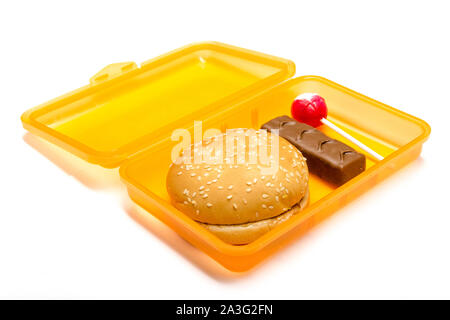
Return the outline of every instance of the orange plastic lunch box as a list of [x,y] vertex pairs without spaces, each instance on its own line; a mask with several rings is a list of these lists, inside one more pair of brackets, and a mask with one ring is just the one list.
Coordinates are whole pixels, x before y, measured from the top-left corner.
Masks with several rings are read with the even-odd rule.
[[[423,143],[430,134],[430,126],[421,120],[318,76],[305,76],[289,79],[295,72],[295,65],[291,61],[216,42],[203,42],[189,45],[138,65],[134,62],[118,63],[107,66],[90,79],[90,84],[30,110],[21,115],[24,128],[89,162],[107,168],[120,167],[120,175],[133,201],[163,222],[192,244],[232,271],[246,271],[318,223],[326,217],[401,167],[419,156]],[[338,188],[312,175],[310,177],[310,204],[305,210],[250,244],[238,246],[225,243],[172,206],[166,191],[166,176],[171,160],[171,150],[176,143],[170,139],[173,129],[184,128],[192,131],[195,119],[203,121],[203,129],[258,128],[272,118],[290,113],[290,106],[295,97],[304,92],[316,92],[327,100],[330,120],[386,158],[380,162],[368,157],[366,171]],[[358,147],[326,128],[321,128],[327,135],[345,142],[358,150]]]

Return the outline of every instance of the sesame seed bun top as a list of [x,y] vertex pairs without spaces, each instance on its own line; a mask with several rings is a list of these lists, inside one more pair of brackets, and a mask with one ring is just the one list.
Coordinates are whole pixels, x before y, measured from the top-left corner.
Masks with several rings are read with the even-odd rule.
[[[191,146],[190,164],[182,163],[173,163],[169,170],[166,183],[168,192],[174,206],[194,220],[209,224],[239,224],[257,221],[277,216],[288,210],[296,204],[304,197],[308,187],[308,171],[305,159],[299,151],[283,138],[267,133],[267,139],[260,139],[259,146],[266,144],[271,164],[276,170],[269,174],[264,169],[260,162],[252,164],[248,161],[252,152],[247,142],[244,149],[240,149],[235,145],[234,152],[224,159],[223,163],[212,163],[204,160],[194,164],[194,153],[198,150],[195,146]],[[272,139],[278,139],[278,162],[271,152]],[[239,154],[245,156],[246,162],[241,164],[237,161]],[[211,139],[202,141],[203,146],[210,145]],[[223,134],[215,137],[224,139],[227,134]],[[226,163],[231,159],[233,163]]]

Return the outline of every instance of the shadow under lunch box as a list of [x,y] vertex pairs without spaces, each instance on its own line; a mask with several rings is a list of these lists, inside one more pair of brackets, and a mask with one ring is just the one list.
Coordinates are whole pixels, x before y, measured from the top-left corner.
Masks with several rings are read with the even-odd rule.
[[[107,168],[120,167],[120,175],[132,200],[195,246],[232,271],[246,271],[306,231],[332,213],[407,163],[419,156],[423,144],[430,132],[428,123],[318,76],[305,76],[289,79],[295,72],[295,64],[288,60],[216,42],[203,42],[189,45],[138,65],[133,62],[118,63],[107,66],[90,79],[90,84],[30,110],[21,115],[24,128],[89,162]],[[326,99],[329,111],[328,119],[383,156],[382,162],[367,156],[366,171],[338,188],[310,174],[310,202],[307,208],[248,245],[231,245],[224,242],[178,210],[171,204],[166,188],[166,177],[171,161],[171,150],[178,143],[170,139],[173,129],[186,128],[192,133],[195,120],[202,120],[203,129],[258,128],[264,123],[280,115],[289,115],[292,102],[300,93],[315,92]],[[342,141],[360,151],[356,146],[322,125],[321,130],[331,137]]]

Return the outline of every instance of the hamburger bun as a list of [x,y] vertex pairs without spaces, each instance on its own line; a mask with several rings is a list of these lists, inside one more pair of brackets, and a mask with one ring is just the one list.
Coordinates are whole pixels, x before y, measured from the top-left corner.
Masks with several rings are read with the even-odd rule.
[[309,193],[308,189],[305,195],[299,202],[287,211],[275,217],[253,222],[243,224],[227,225],[215,225],[200,223],[202,225],[207,229],[225,242],[236,245],[246,244],[252,242],[261,236],[274,228],[281,223],[287,220],[304,209],[309,202]]
[[[223,163],[213,163],[205,161],[194,163],[194,155],[198,147],[191,146],[191,154],[188,158],[191,164],[178,161],[172,164],[168,172],[166,184],[168,193],[174,206],[194,220],[199,222],[226,242],[234,244],[244,244],[252,241],[302,209],[307,204],[308,178],[308,170],[305,159],[299,151],[283,138],[267,133],[267,139],[260,139],[261,143],[267,145],[267,150],[271,150],[273,138],[278,140],[278,161],[270,154],[270,165],[276,170],[269,174],[265,173],[261,164],[248,162],[240,163],[237,160],[239,153],[236,146],[230,158],[225,158]],[[247,142],[244,148],[239,151],[245,155],[245,159],[249,159],[250,148]],[[203,140],[201,144],[204,148],[211,144],[211,139]],[[214,137],[222,140],[226,138],[227,133]]]

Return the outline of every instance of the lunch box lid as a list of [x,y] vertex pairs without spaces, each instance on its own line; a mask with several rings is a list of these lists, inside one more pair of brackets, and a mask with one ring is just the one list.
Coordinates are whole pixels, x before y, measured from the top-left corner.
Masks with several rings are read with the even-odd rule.
[[216,113],[225,110],[237,102],[245,100],[279,84],[295,74],[295,64],[289,60],[217,42],[202,42],[188,45],[138,65],[133,62],[116,63],[106,66],[91,78],[89,84],[25,112],[22,116],[22,122],[25,129],[43,137],[87,161],[108,168],[118,167],[126,159],[148,148],[159,141],[169,137],[175,129],[192,126],[194,120],[204,120]]

